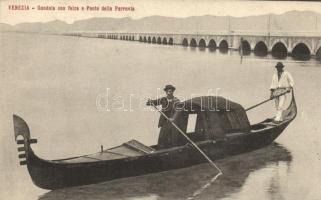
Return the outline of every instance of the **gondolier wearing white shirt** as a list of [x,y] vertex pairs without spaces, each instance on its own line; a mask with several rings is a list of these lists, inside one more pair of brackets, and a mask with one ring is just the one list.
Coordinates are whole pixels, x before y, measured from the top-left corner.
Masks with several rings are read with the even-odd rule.
[[[283,70],[284,66],[282,62],[278,62],[276,66],[277,71],[272,77],[271,88],[270,86],[271,92],[271,98],[292,89],[294,85],[294,81],[290,73],[286,71]],[[282,114],[285,109],[286,98],[287,98],[285,94],[281,96],[275,98],[276,115],[274,121],[278,123],[282,121]]]

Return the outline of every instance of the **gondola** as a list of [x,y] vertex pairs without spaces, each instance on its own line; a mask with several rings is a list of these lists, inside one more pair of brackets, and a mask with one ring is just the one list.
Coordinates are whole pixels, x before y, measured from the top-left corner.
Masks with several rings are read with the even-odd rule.
[[[34,184],[41,188],[51,190],[67,187],[98,183],[115,179],[129,177],[175,169],[182,168],[206,162],[205,158],[183,137],[178,132],[170,123],[162,127],[166,129],[167,142],[165,147],[158,144],[151,146],[147,146],[136,140],[131,140],[118,146],[92,154],[57,160],[45,160],[38,157],[31,148],[31,144],[37,143],[37,139],[32,139],[30,133],[27,123],[19,116],[13,115],[15,138],[17,144],[22,146],[18,147],[20,161],[20,165],[27,165],[28,170]],[[177,109],[174,114],[173,121],[180,129],[186,133],[191,140],[209,157],[213,160],[221,159],[229,156],[243,153],[263,147],[270,144],[277,138],[296,116],[297,109],[293,91],[290,105],[283,113],[284,120],[280,123],[275,123],[271,117],[259,123],[250,125],[245,109],[239,104],[228,100],[222,97],[212,96],[206,96],[196,97],[181,103],[180,109]],[[192,131],[190,131],[191,127],[190,123],[192,123]]]

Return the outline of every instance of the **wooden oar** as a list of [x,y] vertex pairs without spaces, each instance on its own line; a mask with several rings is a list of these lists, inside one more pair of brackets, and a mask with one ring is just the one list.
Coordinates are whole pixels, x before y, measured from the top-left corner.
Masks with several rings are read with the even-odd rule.
[[265,100],[261,102],[250,107],[244,110],[246,111],[250,110],[256,107],[265,103],[278,97],[286,94],[287,93],[288,93],[292,90],[289,90],[285,92],[278,95],[274,96],[271,98]]
[[197,146],[198,145],[194,143],[180,128],[172,121],[160,110],[151,102],[151,105],[162,115],[182,134],[200,153],[204,156],[213,167],[217,169],[219,173],[215,176],[215,179],[220,175],[224,174],[222,172],[212,160]]

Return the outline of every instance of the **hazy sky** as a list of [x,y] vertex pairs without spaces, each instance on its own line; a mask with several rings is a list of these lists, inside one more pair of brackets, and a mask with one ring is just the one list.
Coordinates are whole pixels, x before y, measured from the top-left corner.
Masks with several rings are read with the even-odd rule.
[[[55,20],[62,20],[71,23],[77,20],[95,17],[126,17],[139,18],[147,16],[156,15],[178,17],[198,16],[207,15],[220,15],[243,16],[267,14],[268,13],[281,14],[288,11],[295,10],[305,10],[321,12],[321,2],[297,2],[255,1],[220,1],[206,0],[202,1],[190,0],[109,0],[18,0],[0,0],[0,22],[11,24],[15,24],[25,22],[45,22]],[[104,6],[131,6],[135,8],[135,12],[107,11],[43,11],[37,10],[37,5],[46,6],[84,6],[86,10],[86,5],[99,7]],[[30,10],[25,11],[9,10],[9,5],[18,5],[28,5]],[[31,7],[35,7],[34,11]]]

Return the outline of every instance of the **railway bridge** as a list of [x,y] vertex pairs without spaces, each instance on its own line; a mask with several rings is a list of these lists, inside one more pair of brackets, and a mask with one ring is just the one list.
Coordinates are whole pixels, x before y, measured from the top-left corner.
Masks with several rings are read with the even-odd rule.
[[146,33],[148,32],[141,33],[119,32],[105,32],[101,31],[95,32],[79,32],[75,32],[63,33],[66,35],[102,38],[143,42],[152,44],[167,45],[181,45],[187,47],[207,48],[211,50],[219,49],[221,51],[228,51],[229,49],[242,51],[243,55],[249,54],[252,52],[259,56],[265,56],[270,53],[274,56],[282,58],[290,55],[295,58],[302,59],[310,59],[311,56],[321,60],[321,32],[267,32],[239,31],[235,31],[208,33],[201,32],[195,33]]

